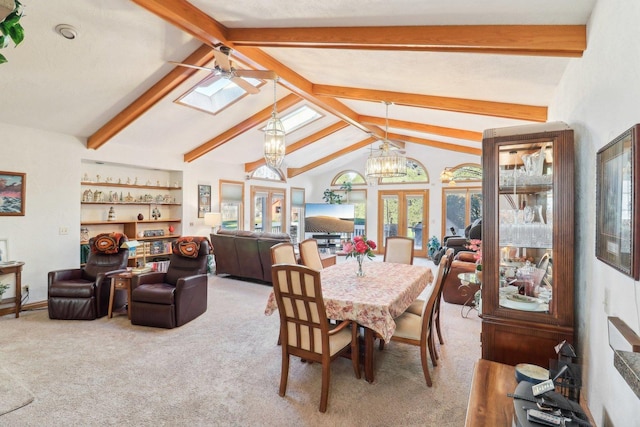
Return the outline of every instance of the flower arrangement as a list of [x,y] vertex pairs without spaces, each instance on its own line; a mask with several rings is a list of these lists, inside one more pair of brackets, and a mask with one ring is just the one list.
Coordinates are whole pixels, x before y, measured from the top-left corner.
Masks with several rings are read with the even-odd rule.
[[346,254],[346,258],[353,257],[358,261],[359,268],[357,275],[360,276],[364,276],[362,269],[362,262],[365,256],[371,260],[375,255],[374,251],[377,246],[373,240],[369,240],[364,236],[355,236],[353,239],[343,244],[343,250]]

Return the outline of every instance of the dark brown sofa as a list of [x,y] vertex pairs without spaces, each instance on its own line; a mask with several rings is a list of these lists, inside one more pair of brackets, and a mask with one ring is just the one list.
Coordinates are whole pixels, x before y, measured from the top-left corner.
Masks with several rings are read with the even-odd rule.
[[476,266],[475,252],[469,251],[461,251],[456,254],[452,263],[451,268],[447,276],[443,285],[443,298],[446,302],[456,304],[462,305],[466,303],[466,305],[471,305],[473,297],[480,286],[475,284],[469,284],[469,287],[460,288],[461,283],[458,274],[463,273],[474,273]]
[[227,274],[239,278],[255,280],[271,283],[271,262],[270,247],[278,243],[291,241],[290,235],[283,233],[266,233],[238,230],[221,230],[216,234],[211,234],[210,238],[212,242],[216,266],[216,274]]

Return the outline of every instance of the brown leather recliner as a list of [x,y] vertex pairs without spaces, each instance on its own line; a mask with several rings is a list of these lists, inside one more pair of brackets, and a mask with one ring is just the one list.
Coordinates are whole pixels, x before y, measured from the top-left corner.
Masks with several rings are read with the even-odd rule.
[[[48,311],[50,319],[83,320],[93,320],[106,315],[108,311],[110,284],[109,274],[125,271],[129,255],[128,249],[120,248],[121,244],[128,240],[126,235],[116,233],[102,234],[89,239],[90,252],[84,267],[75,269],[67,269],[48,272]],[[115,295],[123,300],[118,303],[124,303],[124,295]]]
[[207,256],[211,250],[211,245],[206,237],[195,236],[178,238],[172,245],[172,253],[169,266],[165,273],[156,272],[134,275],[131,282],[132,289],[131,314],[131,324],[165,328],[172,328],[180,326],[194,319],[204,313],[207,308]]
[[469,287],[460,288],[461,283],[458,274],[463,273],[471,273],[475,272],[476,264],[475,252],[469,251],[461,251],[456,254],[452,263],[449,273],[448,273],[443,286],[442,296],[445,302],[462,305],[471,305],[473,302],[473,297],[480,286],[476,284],[469,284]]

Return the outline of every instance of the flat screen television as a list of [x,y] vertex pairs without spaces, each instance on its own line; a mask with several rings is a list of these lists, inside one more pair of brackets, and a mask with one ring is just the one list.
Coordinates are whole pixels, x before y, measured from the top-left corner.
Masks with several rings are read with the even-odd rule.
[[325,233],[330,234],[353,233],[355,225],[355,206],[350,204],[305,203],[305,233],[309,233],[320,234]]

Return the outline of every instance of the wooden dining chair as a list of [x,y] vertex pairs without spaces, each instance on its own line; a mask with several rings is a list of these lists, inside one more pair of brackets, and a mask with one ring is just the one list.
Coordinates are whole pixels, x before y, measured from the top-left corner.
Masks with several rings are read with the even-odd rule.
[[270,249],[271,255],[272,265],[279,264],[297,264],[297,258],[295,253],[294,244],[287,242],[283,242],[272,246]]
[[406,237],[393,236],[391,237],[387,237],[385,244],[385,249],[383,262],[399,263],[406,264],[413,264],[414,252],[414,239]]
[[330,362],[349,351],[356,378],[360,378],[358,338],[358,325],[351,321],[344,321],[332,328],[327,319],[322,293],[320,272],[305,266],[285,264],[277,264],[272,267],[273,286],[280,317],[280,335],[282,339],[282,365],[279,395],[284,397],[287,385],[290,355],[298,356],[304,360],[322,363],[322,388],[319,412],[325,412],[327,407],[330,376]]
[[433,320],[433,315],[435,302],[444,282],[444,275],[448,256],[444,255],[439,265],[437,276],[433,284],[428,289],[426,304],[423,305],[423,309],[420,316],[406,311],[395,320],[396,324],[396,329],[390,341],[402,342],[420,347],[420,353],[423,371],[426,382],[430,388],[433,384],[429,373],[427,355],[428,350],[432,361],[435,367],[435,355],[432,340],[430,336]]
[[316,270],[323,270],[322,260],[320,256],[317,240],[315,239],[306,239],[299,244],[301,263],[306,266]]

